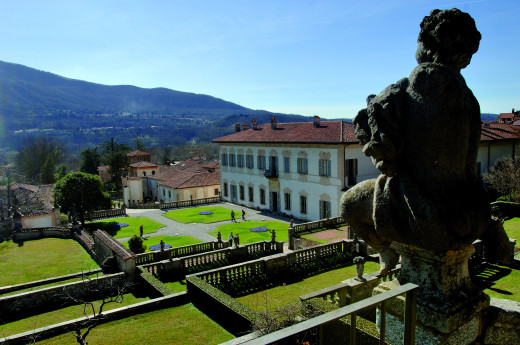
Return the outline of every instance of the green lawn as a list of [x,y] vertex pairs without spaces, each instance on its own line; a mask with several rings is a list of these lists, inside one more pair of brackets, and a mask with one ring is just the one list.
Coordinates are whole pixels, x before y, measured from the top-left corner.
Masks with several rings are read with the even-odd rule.
[[[143,231],[144,235],[156,232],[160,228],[165,227],[165,225],[145,217],[122,217],[118,218],[114,218],[88,223],[85,227],[91,232],[97,229],[101,229],[105,231],[115,238],[120,238],[131,237],[134,235],[140,235],[140,225],[143,225]],[[117,223],[125,223],[130,225],[128,226],[119,228],[112,225]]]
[[[355,265],[349,266],[333,270],[316,275],[308,277],[296,282],[288,281],[284,282],[280,285],[258,292],[235,298],[240,302],[256,310],[265,310],[266,304],[269,311],[279,307],[295,302],[299,301],[299,296],[303,295],[334,285],[338,284],[342,281],[357,276]],[[365,262],[365,274],[377,272],[380,268],[378,263],[370,262]]]
[[[169,211],[162,215],[166,217],[174,220],[181,223],[211,223],[224,221],[231,220],[231,209],[223,207],[215,206],[206,206],[202,207],[188,208],[182,209]],[[235,209],[235,218],[240,220],[241,216],[241,209]],[[205,212],[213,212],[213,214],[205,215],[200,215],[199,212]],[[247,210],[246,215],[247,217]]]
[[[19,290],[4,294],[0,294],[0,297],[3,297],[28,292],[42,289],[55,286],[62,285],[70,283],[84,280],[86,278],[85,277],[78,277],[62,281],[33,287],[21,290]],[[90,275],[91,278],[95,278],[97,276],[101,276],[104,274],[101,272],[95,275]]]
[[[93,329],[87,338],[89,345],[107,344],[114,345],[134,345],[149,344],[160,345],[183,344],[219,344],[236,338],[201,312],[191,304],[187,304],[177,307],[145,313],[100,325]],[[56,337],[38,342],[39,345],[62,344],[77,344],[73,335],[68,333]]]
[[99,267],[82,246],[72,239],[60,239],[50,238],[23,242],[21,247],[10,241],[0,243],[0,286],[14,285],[58,276],[81,272],[86,272],[90,269],[97,269]]
[[267,241],[271,241],[271,232],[268,231],[264,232],[255,232],[249,231],[249,229],[259,227],[266,227],[271,230],[273,228],[276,232],[276,240],[286,242],[288,241],[288,224],[283,222],[275,221],[239,221],[239,222],[220,225],[216,229],[208,233],[216,237],[220,230],[223,242],[227,240],[231,231],[234,235],[239,234],[240,244],[247,244],[266,240]]
[[[198,239],[188,236],[176,236],[160,235],[156,236],[145,237],[143,242],[146,247],[146,252],[150,252],[149,247],[153,245],[160,244],[161,238],[165,244],[169,244],[173,247],[178,247],[190,245],[204,242]],[[121,242],[125,247],[129,248],[128,241],[124,241],[126,242]]]
[[509,238],[513,239],[517,239],[519,245],[520,243],[520,218],[514,218],[504,222],[504,228]]
[[[84,316],[83,309],[83,305],[75,305],[45,313],[28,317],[24,319],[5,324],[0,324],[0,337],[11,335],[58,323],[82,317]],[[105,311],[141,302],[150,299],[148,298],[138,298],[131,294],[125,294],[122,303],[109,303],[104,306]],[[99,302],[95,302],[97,312],[99,309]]]
[[520,271],[503,266],[490,264],[486,264],[474,280],[476,284],[483,288],[485,293],[491,297],[512,300],[520,303]]
[[186,281],[184,278],[183,280],[171,282],[163,282],[163,284],[170,288],[174,293],[183,292],[187,290],[186,285]]

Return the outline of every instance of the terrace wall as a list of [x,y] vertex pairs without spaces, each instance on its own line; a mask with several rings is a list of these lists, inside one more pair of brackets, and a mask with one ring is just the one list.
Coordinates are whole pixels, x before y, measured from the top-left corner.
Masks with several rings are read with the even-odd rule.
[[44,310],[51,310],[74,304],[71,297],[81,300],[98,300],[104,296],[108,295],[115,287],[122,286],[126,281],[124,273],[116,273],[118,274],[108,275],[91,279],[45,288],[38,290],[0,298],[0,319],[5,322],[9,320],[14,320],[28,316]]
[[113,256],[116,259],[119,270],[125,272],[129,281],[134,281],[135,275],[136,256],[128,249],[103,230],[96,230],[93,234],[94,245],[93,248],[95,255],[95,260],[101,266],[105,260]]
[[46,227],[44,228],[39,228],[23,229],[20,231],[13,232],[13,239],[15,242],[33,240],[45,238],[58,238],[69,239],[73,237],[71,232],[68,228],[62,227]]

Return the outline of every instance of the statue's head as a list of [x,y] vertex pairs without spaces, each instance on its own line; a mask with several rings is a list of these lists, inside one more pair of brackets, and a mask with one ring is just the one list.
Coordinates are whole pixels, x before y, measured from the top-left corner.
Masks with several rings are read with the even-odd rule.
[[419,45],[416,54],[416,58],[419,63],[432,62],[450,66],[459,69],[465,68],[470,63],[472,55],[478,50],[481,37],[480,33],[477,29],[473,18],[468,14],[457,9],[445,10],[440,10],[436,9],[423,19],[418,39]]

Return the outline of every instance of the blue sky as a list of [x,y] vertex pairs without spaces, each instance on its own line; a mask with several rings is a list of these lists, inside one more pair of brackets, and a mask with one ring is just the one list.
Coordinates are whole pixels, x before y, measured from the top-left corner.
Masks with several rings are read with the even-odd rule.
[[380,92],[389,84],[407,76],[416,65],[415,54],[420,21],[433,9],[458,8],[471,14],[483,36],[479,50],[468,67],[462,71],[468,85],[479,100],[482,112],[498,113],[520,108],[520,0],[433,1],[373,0],[369,1],[243,0],[185,0],[156,1],[148,0],[20,1],[0,0],[0,60],[21,64],[71,78],[112,85],[127,84],[148,88],[159,87],[210,95],[254,109],[333,118],[344,117],[353,118],[364,105],[367,95]]

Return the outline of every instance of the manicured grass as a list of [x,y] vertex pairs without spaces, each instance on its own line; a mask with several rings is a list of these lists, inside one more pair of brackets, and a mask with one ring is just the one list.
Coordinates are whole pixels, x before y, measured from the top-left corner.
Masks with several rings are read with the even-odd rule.
[[[231,209],[223,207],[215,206],[206,206],[202,207],[188,208],[182,209],[169,211],[162,215],[166,217],[174,220],[181,223],[211,223],[224,221],[231,220]],[[235,209],[235,219],[241,219],[241,209]],[[213,212],[213,214],[205,215],[200,215],[199,212],[205,212]],[[247,210],[246,212],[246,218],[247,216]]]
[[163,284],[164,284],[170,288],[174,293],[183,292],[187,290],[186,285],[186,280],[183,279],[183,280],[172,282],[163,282]]
[[512,300],[520,303],[520,271],[503,266],[490,264],[485,264],[475,278],[475,283],[485,290],[483,291],[491,297]]
[[[347,233],[347,230],[341,230],[339,229],[345,225],[340,225],[334,228],[325,228],[321,229],[321,231],[306,235],[303,235],[302,238],[308,239],[319,243],[326,244],[334,242],[334,240],[347,238],[346,237]],[[335,236],[326,238],[321,238],[320,234],[324,232],[330,231],[333,230],[338,230],[337,234]]]
[[509,238],[513,239],[517,239],[518,243],[520,243],[520,218],[514,218],[504,222],[504,228]]
[[[143,225],[143,231],[144,235],[156,232],[160,228],[165,227],[165,225],[146,217],[122,217],[118,218],[114,218],[93,222],[86,224],[86,227],[91,231],[98,229],[104,230],[115,238],[120,238],[131,237],[134,235],[140,235],[140,225]],[[130,226],[119,228],[111,226],[117,223],[126,223]]]
[[97,269],[99,267],[86,251],[76,241],[69,239],[60,239],[51,238],[23,242],[21,247],[10,241],[0,243],[0,286],[14,285],[48,278],[80,272],[86,272],[90,269]]
[[[240,297],[235,298],[240,302],[256,310],[265,310],[266,306],[269,311],[279,307],[295,302],[299,301],[299,296],[303,295],[340,283],[340,282],[357,276],[355,265],[349,266],[333,270],[316,275],[308,277],[296,282],[287,281],[275,287]],[[372,262],[365,262],[365,274],[371,273],[379,271],[379,264]]]
[[[0,337],[11,335],[58,323],[82,317],[84,316],[83,310],[84,308],[83,304],[79,305],[76,305],[45,313],[28,317],[24,319],[5,324],[0,324]],[[122,303],[110,303],[105,305],[103,310],[107,311],[108,310],[122,307],[144,301],[150,298],[138,298],[131,294],[125,294]],[[98,311],[100,302],[95,302],[95,310]],[[71,336],[71,340],[75,338]]]
[[208,233],[216,237],[220,230],[223,242],[224,241],[228,240],[229,233],[233,231],[233,235],[239,234],[240,244],[245,244],[263,241],[271,241],[271,232],[268,231],[264,232],[253,232],[248,230],[257,227],[266,227],[271,230],[273,228],[276,232],[276,240],[286,242],[288,241],[288,225],[289,224],[277,221],[239,221],[239,222],[220,225],[216,229]]
[[[156,236],[145,237],[143,242],[146,247],[146,252],[150,252],[149,247],[153,245],[160,244],[161,238],[165,244],[169,244],[173,247],[180,247],[204,242],[189,236],[176,236],[160,235]],[[126,242],[121,242],[125,247],[129,248],[128,241],[124,241]]]
[[[219,344],[236,338],[201,312],[190,303],[182,306],[145,313],[100,325],[93,329],[87,338],[88,344],[93,345],[104,344],[117,345],[140,344],[168,345],[175,344]],[[60,344],[77,344],[72,334],[65,334],[36,343],[41,345]]]

